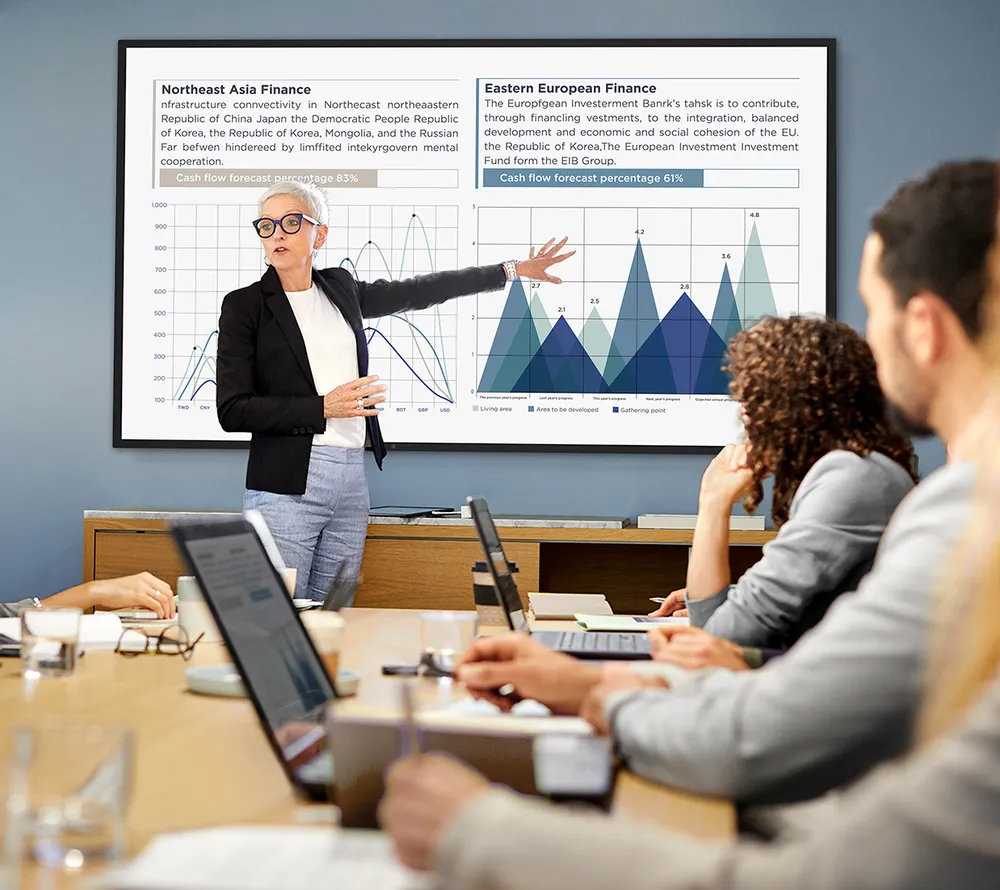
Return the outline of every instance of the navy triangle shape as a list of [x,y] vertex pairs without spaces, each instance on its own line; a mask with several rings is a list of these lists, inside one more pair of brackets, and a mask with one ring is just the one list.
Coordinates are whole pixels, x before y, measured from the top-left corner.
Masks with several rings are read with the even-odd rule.
[[554,393],[598,393],[607,391],[603,378],[564,317],[560,317],[513,388],[511,392]]

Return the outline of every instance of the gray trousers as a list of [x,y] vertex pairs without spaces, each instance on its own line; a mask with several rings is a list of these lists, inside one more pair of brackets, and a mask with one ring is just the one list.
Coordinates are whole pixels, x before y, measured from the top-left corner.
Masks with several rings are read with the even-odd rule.
[[312,446],[305,494],[289,495],[249,489],[244,494],[244,509],[256,509],[263,515],[287,566],[297,570],[295,597],[323,601],[330,595],[330,606],[336,609],[352,605],[360,574],[370,503],[362,449]]

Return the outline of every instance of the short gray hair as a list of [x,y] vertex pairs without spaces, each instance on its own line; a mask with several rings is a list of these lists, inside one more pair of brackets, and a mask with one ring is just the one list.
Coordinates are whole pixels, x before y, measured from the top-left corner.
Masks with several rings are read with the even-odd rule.
[[306,206],[310,215],[322,225],[327,225],[328,217],[328,205],[324,191],[318,186],[310,182],[294,180],[282,180],[273,184],[258,200],[258,215],[262,214],[264,203],[270,198],[277,195],[289,195],[299,198]]

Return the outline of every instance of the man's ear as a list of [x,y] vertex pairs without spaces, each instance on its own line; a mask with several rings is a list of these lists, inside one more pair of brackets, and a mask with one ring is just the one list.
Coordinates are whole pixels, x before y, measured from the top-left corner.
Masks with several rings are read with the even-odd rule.
[[928,292],[920,292],[909,299],[904,308],[904,321],[902,333],[907,351],[911,359],[921,367],[928,368],[947,360],[951,352],[951,338],[954,333],[952,329],[958,323],[947,304],[935,294]]

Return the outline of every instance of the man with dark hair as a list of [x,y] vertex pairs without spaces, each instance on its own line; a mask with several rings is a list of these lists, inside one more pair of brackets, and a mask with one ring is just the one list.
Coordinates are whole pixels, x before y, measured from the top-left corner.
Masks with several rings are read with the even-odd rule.
[[[974,368],[957,368],[954,363],[965,364],[963,352],[951,350],[945,361],[950,373],[926,373],[927,361],[946,347],[945,327],[957,325],[970,343],[978,341],[984,326],[981,299],[988,286],[988,270],[984,260],[992,243],[998,188],[997,162],[984,160],[941,165],[922,179],[904,184],[872,218],[871,229],[863,250],[859,288],[869,313],[867,335],[878,362],[879,382],[901,426],[913,435],[938,435],[951,446],[956,424],[962,426],[966,403],[979,400],[978,387],[967,388],[967,378],[978,379],[979,357],[971,358]],[[935,409],[940,416],[929,416]]]
[[[936,611],[933,606],[954,546],[968,522],[974,479],[972,445],[979,433],[990,375],[977,341],[987,279],[986,263],[995,228],[996,165],[988,161],[948,164],[901,188],[873,219],[873,230],[864,247],[858,286],[869,313],[868,336],[886,396],[912,424],[931,427],[949,446],[950,459],[901,502],[882,538],[873,567],[854,593],[842,595],[820,623],[783,656],[754,671],[705,670],[681,681],[622,670],[608,672],[545,649],[522,634],[478,641],[464,658],[458,675],[468,688],[487,693],[510,684],[522,698],[535,698],[563,713],[580,713],[601,731],[610,732],[631,769],[673,786],[754,803],[779,803],[810,799],[854,780],[879,763],[908,749],[926,676],[929,633]],[[474,841],[475,825],[463,823],[463,840]]]
[[[997,200],[997,162],[993,160],[945,163],[921,179],[903,184],[872,218],[870,242],[878,242],[881,248],[878,260],[879,271],[891,287],[898,302],[903,305],[919,293],[935,293],[945,300],[971,340],[978,340],[983,330],[982,297],[988,285],[988,268],[981,260],[989,250],[995,225],[985,224],[992,216]],[[943,243],[939,237],[942,230],[951,233]]]

